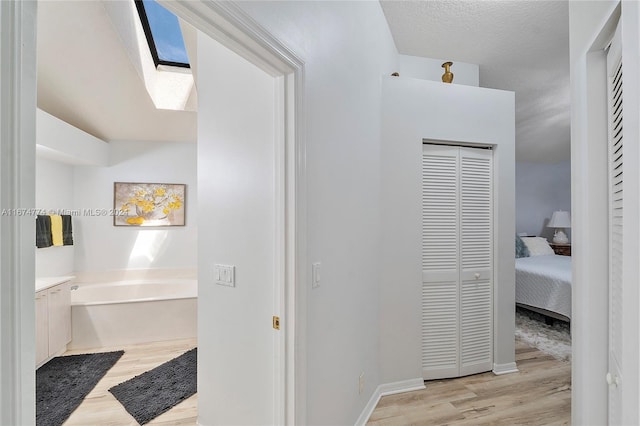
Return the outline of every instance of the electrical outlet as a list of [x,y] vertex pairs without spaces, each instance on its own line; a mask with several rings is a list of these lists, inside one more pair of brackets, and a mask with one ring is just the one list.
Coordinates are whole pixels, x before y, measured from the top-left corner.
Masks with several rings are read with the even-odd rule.
[[359,380],[359,394],[362,394],[364,390],[365,382],[365,375],[364,371],[360,373]]

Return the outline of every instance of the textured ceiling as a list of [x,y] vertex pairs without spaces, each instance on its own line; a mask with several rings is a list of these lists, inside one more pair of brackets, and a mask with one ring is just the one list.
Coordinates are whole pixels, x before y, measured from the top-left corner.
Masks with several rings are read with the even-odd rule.
[[156,109],[142,81],[130,60],[107,14],[101,1],[38,1],[38,107],[63,120],[105,141],[122,140],[196,142],[196,112],[162,110]]
[[450,60],[454,61],[452,70],[455,74],[455,61],[472,63],[480,65],[480,86],[514,91],[516,100],[516,160],[521,161],[536,161],[553,162],[570,159],[569,37],[568,2],[526,0],[510,1],[446,0],[442,1],[380,1],[399,52],[403,54]]
[[[515,91],[516,95],[516,158],[520,161],[558,161],[568,159],[570,146],[569,119],[568,6],[566,1],[477,1],[446,0],[442,1],[381,1],[382,6],[399,52],[405,54],[479,64],[481,86]],[[115,31],[101,1],[40,1],[38,11],[38,107],[104,140],[196,141],[196,113],[159,110],[155,108]]]

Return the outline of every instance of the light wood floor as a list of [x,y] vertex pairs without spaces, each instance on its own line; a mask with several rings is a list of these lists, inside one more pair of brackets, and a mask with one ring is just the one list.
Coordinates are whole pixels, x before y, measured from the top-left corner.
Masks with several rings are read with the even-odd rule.
[[[456,379],[429,381],[425,390],[383,397],[378,404],[368,424],[372,426],[429,425],[569,425],[571,400],[570,380],[570,363],[559,361],[516,340],[516,358],[519,372],[500,376],[487,373]],[[125,353],[98,384],[66,422],[64,426],[85,426],[89,425],[112,426],[138,425],[107,389],[151,369],[175,357],[196,346],[195,339],[112,348],[102,348],[93,351],[79,350],[69,351],[64,355],[125,349]],[[197,394],[148,423],[152,425],[195,425],[197,420]]]
[[[84,353],[124,350],[124,354],[99,382],[64,424],[64,426],[112,426],[139,425],[133,418],[107,389],[156,367],[180,355],[190,349],[196,347],[196,339],[187,339],[164,342],[87,350],[77,350],[67,351],[64,355]],[[197,419],[197,393],[151,421],[148,425],[196,425]]]
[[424,390],[382,397],[369,421],[369,426],[415,425],[569,425],[571,406],[571,370],[570,363],[557,360],[549,355],[516,340],[516,359],[519,372],[496,377],[492,372],[455,379],[428,381]]

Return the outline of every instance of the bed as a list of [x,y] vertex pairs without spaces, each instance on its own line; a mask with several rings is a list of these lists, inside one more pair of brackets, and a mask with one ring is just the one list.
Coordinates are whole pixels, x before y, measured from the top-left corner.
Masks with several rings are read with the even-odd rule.
[[516,258],[516,294],[515,299],[517,305],[563,321],[570,321],[571,315],[571,257],[552,254],[535,255]]

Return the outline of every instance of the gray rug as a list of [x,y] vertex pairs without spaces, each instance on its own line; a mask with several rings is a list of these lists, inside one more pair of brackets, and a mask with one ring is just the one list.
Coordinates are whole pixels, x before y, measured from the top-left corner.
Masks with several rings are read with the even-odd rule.
[[120,359],[124,351],[113,352],[73,355],[54,358],[36,370],[36,426],[55,426],[62,425],[88,394],[115,363]]
[[197,390],[197,347],[153,369],[109,389],[129,413],[142,425],[147,423],[156,417],[165,412],[177,404],[195,394]]
[[570,324],[562,321],[556,320],[550,325],[545,323],[545,318],[543,315],[518,307],[516,309],[516,337],[528,344],[560,360],[567,361],[571,361],[571,345]]

